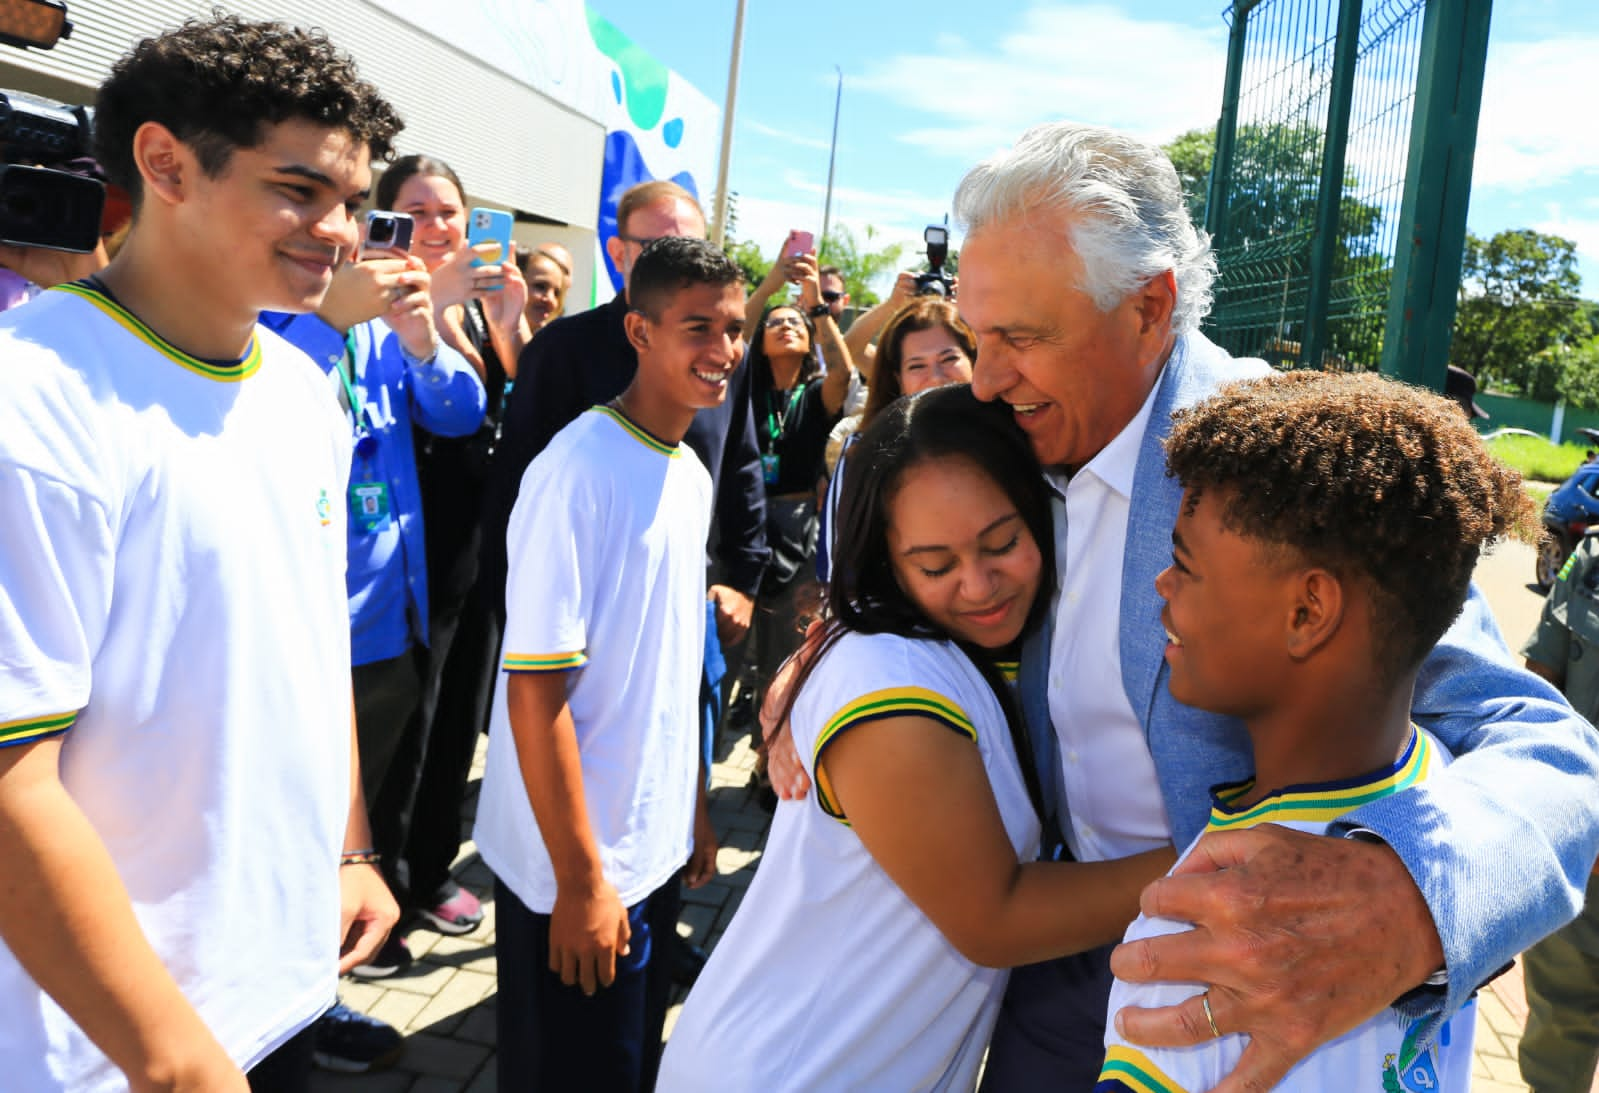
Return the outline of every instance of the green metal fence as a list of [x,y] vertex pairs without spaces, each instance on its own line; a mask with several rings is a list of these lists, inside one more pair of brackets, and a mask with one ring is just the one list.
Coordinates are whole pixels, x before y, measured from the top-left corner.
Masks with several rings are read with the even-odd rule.
[[[1489,8],[1487,0],[1235,0],[1224,13],[1231,23],[1228,68],[1205,212],[1221,272],[1207,333],[1235,354],[1265,357],[1278,366],[1385,371],[1441,387],[1459,266]],[[1442,353],[1434,334],[1444,308]]]

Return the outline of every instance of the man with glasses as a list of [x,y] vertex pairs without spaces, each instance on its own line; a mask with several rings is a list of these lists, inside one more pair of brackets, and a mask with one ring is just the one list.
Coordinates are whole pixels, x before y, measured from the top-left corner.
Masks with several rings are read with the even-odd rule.
[[[554,320],[523,351],[504,419],[502,440],[491,469],[485,504],[481,579],[502,590],[507,574],[506,529],[525,469],[559,431],[589,408],[619,395],[633,379],[639,361],[623,327],[629,307],[625,285],[646,243],[670,236],[705,238],[706,220],[693,195],[673,181],[657,180],[638,184],[624,193],[617,207],[617,234],[604,241],[606,252],[625,284],[614,300],[588,311]],[[743,642],[753,620],[754,598],[767,557],[765,497],[746,369],[735,370],[723,405],[699,412],[684,439],[711,474],[714,500],[713,541],[710,545],[706,674],[702,682],[702,734],[705,765],[709,770],[711,736],[720,714],[721,679],[726,669],[721,647]],[[691,979],[704,955],[686,948],[680,978]],[[495,598],[503,617],[503,592]]]

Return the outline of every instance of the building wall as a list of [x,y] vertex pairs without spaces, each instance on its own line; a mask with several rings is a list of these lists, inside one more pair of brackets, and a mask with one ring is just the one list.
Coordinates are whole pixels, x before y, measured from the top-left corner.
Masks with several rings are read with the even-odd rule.
[[[227,0],[226,9],[250,17],[323,28],[397,107],[407,125],[398,142],[399,153],[424,152],[450,161],[468,188],[468,201],[517,212],[516,238],[525,244],[561,241],[577,259],[569,311],[608,299],[620,283],[603,254],[603,241],[615,232],[614,209],[622,190],[647,178],[672,177],[708,202],[718,154],[720,112],[714,103],[576,0]],[[0,85],[70,102],[88,102],[115,60],[139,40],[190,18],[208,16],[215,0],[70,0],[73,34],[48,52],[0,47]]]

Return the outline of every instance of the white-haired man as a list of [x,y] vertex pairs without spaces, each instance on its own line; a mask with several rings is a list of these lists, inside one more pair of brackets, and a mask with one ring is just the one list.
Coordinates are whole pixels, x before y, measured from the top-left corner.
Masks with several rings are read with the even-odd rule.
[[[1165,472],[1162,444],[1174,410],[1198,401],[1228,382],[1264,374],[1262,362],[1236,360],[1197,332],[1210,303],[1216,263],[1187,215],[1177,173],[1160,149],[1106,129],[1057,122],[1030,130],[1014,146],[968,172],[955,197],[955,216],[966,225],[959,309],[979,336],[974,392],[1010,404],[1058,495],[1055,535],[1060,584],[1049,624],[1024,650],[1019,689],[1049,814],[1075,859],[1108,860],[1173,842],[1183,849],[1205,828],[1212,786],[1247,777],[1252,753],[1240,721],[1179,705],[1165,687],[1165,634],[1153,578],[1169,563],[1181,489]],[[1096,1088],[1111,978],[1203,982],[1210,990],[1174,1008],[1111,1014],[1127,1040],[1151,1046],[1186,1046],[1229,1032],[1249,1033],[1252,1044],[1218,1093],[1271,1088],[1307,1053],[1393,1004],[1425,1022],[1420,1047],[1468,996],[1524,947],[1575,915],[1599,841],[1590,789],[1599,773],[1599,737],[1542,681],[1514,666],[1479,592],[1421,669],[1412,714],[1460,759],[1422,789],[1423,804],[1353,803],[1322,837],[1269,826],[1207,837],[1175,875],[1145,889],[1143,912],[1193,922],[1199,929],[1086,953],[1014,971],[991,1043],[984,1092]],[[782,797],[805,792],[785,745],[773,747],[773,781]]]
[[[1025,657],[1021,686],[1036,759],[1070,853],[1082,860],[1118,857],[1169,841],[1185,847],[1205,827],[1211,785],[1246,777],[1251,754],[1238,722],[1176,704],[1164,684],[1164,634],[1153,576],[1168,564],[1181,488],[1165,475],[1161,446],[1173,411],[1264,367],[1232,358],[1197,332],[1210,303],[1215,261],[1187,215],[1177,174],[1158,148],[1104,129],[1060,122],[1038,127],[967,175],[956,194],[955,215],[966,225],[960,309],[980,337],[973,389],[1011,404],[1059,496],[1056,533],[1061,583],[1052,627]],[[1399,1000],[1418,1015],[1450,1012],[1516,953],[1575,913],[1599,840],[1589,789],[1599,771],[1595,734],[1545,684],[1513,666],[1479,593],[1421,670],[1412,713],[1462,758],[1404,811],[1435,818],[1425,829],[1394,821],[1392,799],[1349,812],[1323,838],[1270,827],[1209,838],[1179,876],[1158,881],[1144,893],[1144,912],[1196,922],[1197,931],[1122,946],[1113,963],[1122,979],[1202,981],[1211,990],[1178,1008],[1113,1015],[1129,1039],[1157,1046],[1194,1043],[1225,1031],[1248,1031],[1254,1042],[1225,1088],[1267,1088],[1309,1050]],[[990,1053],[984,1089],[1094,1088],[1109,980],[1109,949],[1015,973]],[[1406,861],[1430,862],[1413,875]]]

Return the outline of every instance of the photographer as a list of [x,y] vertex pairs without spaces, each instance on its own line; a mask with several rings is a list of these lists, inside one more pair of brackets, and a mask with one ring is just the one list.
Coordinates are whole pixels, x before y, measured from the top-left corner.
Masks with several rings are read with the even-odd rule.
[[108,264],[132,217],[132,204],[126,189],[107,185],[104,171],[88,153],[92,135],[91,111],[11,91],[0,91],[0,140],[4,163],[0,168],[0,246],[0,268],[9,273],[0,282],[0,312],[32,298],[42,290],[91,276]]
[[855,319],[845,337],[845,343],[860,368],[868,386],[875,380],[876,340],[889,320],[912,300],[921,295],[935,295],[950,300],[955,298],[959,278],[945,272],[943,266],[947,259],[948,243],[947,229],[939,225],[929,225],[924,233],[930,269],[922,272],[900,271],[889,297]]

